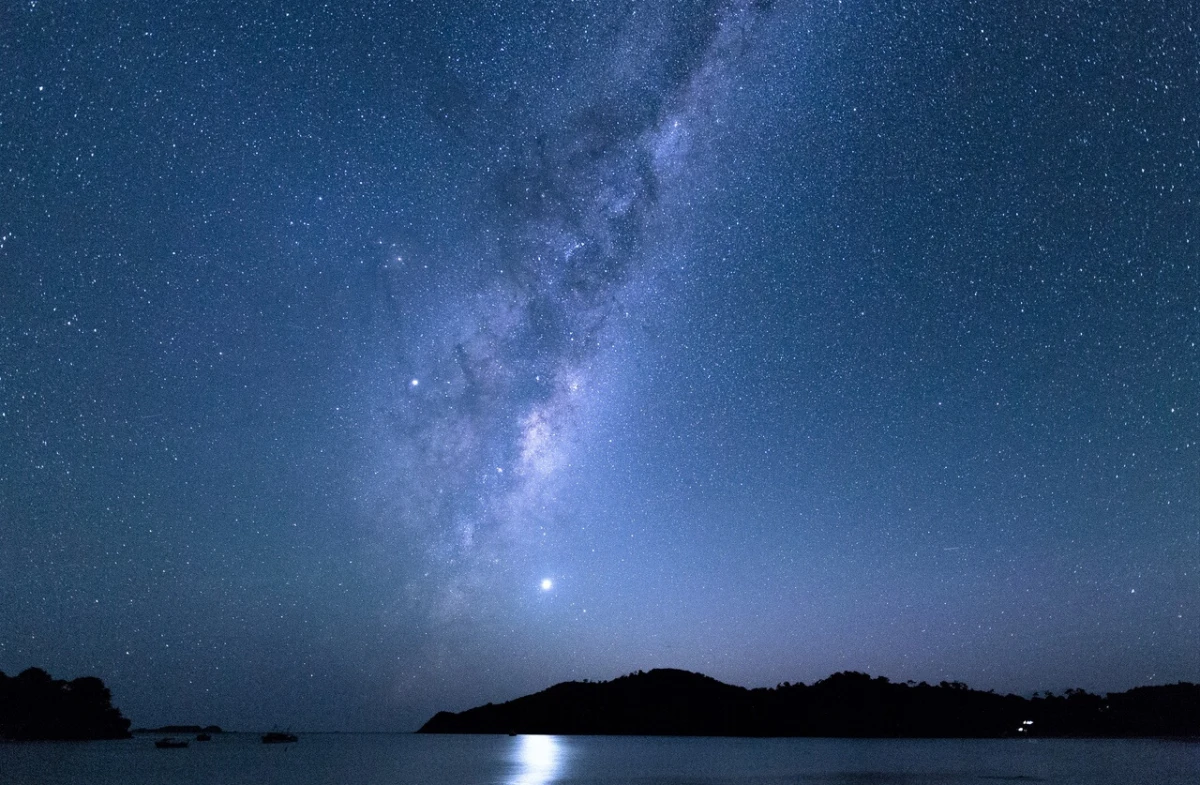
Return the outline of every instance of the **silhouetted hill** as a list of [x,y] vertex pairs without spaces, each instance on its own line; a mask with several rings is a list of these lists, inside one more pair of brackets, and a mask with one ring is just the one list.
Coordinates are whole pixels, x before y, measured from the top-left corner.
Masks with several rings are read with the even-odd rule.
[[45,671],[38,668],[29,668],[15,677],[9,677],[0,671],[0,738],[15,740],[75,740],[129,738],[129,722],[111,703],[111,693],[98,677],[82,677],[69,681],[55,680]]
[[973,690],[958,682],[906,684],[854,672],[841,672],[812,685],[786,683],[770,689],[749,689],[725,684],[709,677],[680,670],[664,669],[632,674],[607,682],[567,682],[503,704],[489,704],[458,713],[439,712],[418,731],[425,733],[512,733],[657,735],[911,737],[1098,736],[1200,736],[1200,686],[1187,683],[1158,687],[1143,687],[1103,698],[1075,689],[1062,696],[1036,696],[1032,699]]
[[633,674],[607,682],[569,682],[556,685],[542,692],[498,705],[489,704],[456,714],[441,711],[422,728],[420,732],[523,733],[694,735],[736,734],[734,706],[741,708],[746,692],[743,688],[727,685],[706,676],[679,670],[656,670],[646,674]]

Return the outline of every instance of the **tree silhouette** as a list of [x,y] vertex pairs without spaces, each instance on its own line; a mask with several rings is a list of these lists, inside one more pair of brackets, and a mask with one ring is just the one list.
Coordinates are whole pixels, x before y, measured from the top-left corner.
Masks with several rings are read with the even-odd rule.
[[69,682],[52,678],[49,673],[39,668],[28,668],[15,677],[9,677],[0,671],[0,738],[15,740],[51,739],[58,740],[74,740],[130,737],[129,722],[111,702],[111,693],[98,677],[80,677]]

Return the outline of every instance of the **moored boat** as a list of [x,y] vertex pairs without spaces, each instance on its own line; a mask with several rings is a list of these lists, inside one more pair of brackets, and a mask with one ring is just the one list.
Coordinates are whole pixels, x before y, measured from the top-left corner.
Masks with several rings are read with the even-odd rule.
[[157,749],[168,749],[187,748],[190,743],[186,740],[181,740],[170,737],[165,737],[154,742]]
[[298,741],[298,737],[294,734],[286,732],[273,732],[266,733],[262,737],[262,743],[266,744],[279,743],[289,743]]

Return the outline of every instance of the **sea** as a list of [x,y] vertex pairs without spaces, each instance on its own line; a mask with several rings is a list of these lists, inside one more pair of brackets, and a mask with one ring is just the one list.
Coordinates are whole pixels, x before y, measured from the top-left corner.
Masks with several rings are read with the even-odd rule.
[[187,749],[157,749],[149,735],[123,741],[0,743],[0,783],[7,785],[263,785],[549,785],[553,783],[667,785],[833,783],[841,785],[1053,783],[1067,785],[1197,785],[1200,781],[1200,742],[1152,740],[1013,739],[1009,740],[942,740],[762,739],[694,737],[452,736],[405,734],[301,734],[297,743],[264,745],[257,734],[225,733],[207,742],[192,741]]

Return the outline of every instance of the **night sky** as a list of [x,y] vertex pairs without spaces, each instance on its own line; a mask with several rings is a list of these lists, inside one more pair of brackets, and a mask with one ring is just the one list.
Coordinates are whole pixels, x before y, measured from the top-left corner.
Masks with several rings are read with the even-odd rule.
[[1200,678],[1200,19],[1192,2],[567,2],[98,2],[27,0],[0,5],[0,671],[102,676],[135,726],[194,721],[243,729],[412,730],[435,711],[509,699],[569,679],[608,679],[639,669],[679,666],[747,687],[816,680],[841,670],[1023,693],[1078,687],[1100,692]]

